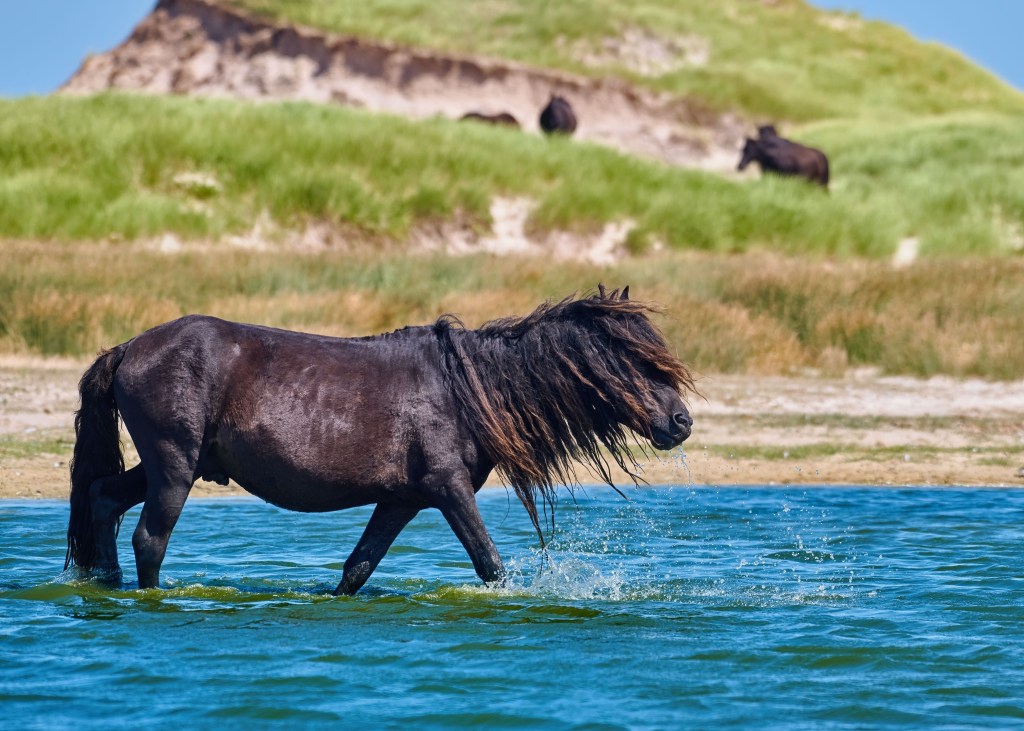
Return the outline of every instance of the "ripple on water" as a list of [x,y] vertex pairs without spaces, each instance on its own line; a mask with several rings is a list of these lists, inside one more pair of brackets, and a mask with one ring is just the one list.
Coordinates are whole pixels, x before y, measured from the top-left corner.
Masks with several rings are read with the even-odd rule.
[[[520,507],[498,491],[481,494],[481,508],[510,570],[504,587],[479,586],[466,555],[438,515],[426,512],[410,525],[363,591],[354,597],[333,597],[347,550],[359,538],[368,512],[313,515],[286,513],[256,501],[190,502],[176,529],[164,568],[165,590],[112,589],[72,571],[61,573],[66,507],[52,502],[0,510],[0,699],[11,727],[138,728],[157,714],[185,725],[385,726],[453,728],[462,725],[542,728],[817,727],[1005,727],[1024,719],[1024,604],[1021,595],[1024,494],[1012,491],[688,488],[627,490],[628,502],[606,490],[587,488],[559,507],[555,534],[542,552]],[[121,558],[131,561],[130,535],[120,540]]]

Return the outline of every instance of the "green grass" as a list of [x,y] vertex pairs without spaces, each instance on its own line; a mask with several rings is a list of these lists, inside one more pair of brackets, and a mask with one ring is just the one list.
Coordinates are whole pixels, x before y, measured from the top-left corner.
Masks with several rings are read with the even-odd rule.
[[808,141],[830,151],[833,193],[848,205],[873,207],[879,216],[891,219],[906,236],[920,236],[926,253],[953,255],[1004,250],[1019,254],[1024,252],[1024,146],[1020,142],[1024,129],[1024,117],[1007,115],[965,114],[889,123],[831,123],[808,129],[806,135]]
[[29,458],[46,455],[63,456],[72,452],[73,442],[69,434],[60,438],[49,434],[44,434],[29,436],[14,435],[8,434],[0,435],[0,460]]
[[[417,225],[455,218],[485,230],[494,196],[525,196],[536,202],[531,228],[593,231],[604,223],[630,217],[637,223],[630,246],[641,253],[656,241],[673,248],[723,252],[766,251],[817,256],[889,256],[903,237],[918,236],[925,254],[1018,255],[1024,243],[1024,117],[974,113],[896,123],[823,123],[807,130],[807,138],[832,152],[834,186],[828,195],[799,181],[774,179],[732,180],[708,173],[670,168],[592,145],[437,119],[417,122],[350,109],[299,104],[250,105],[233,101],[103,95],[91,98],[52,98],[0,101],[0,237],[16,239],[105,240],[152,238],[171,231],[187,239],[212,239],[249,230],[258,216],[268,213],[280,229],[301,229],[309,223],[325,223],[359,240],[402,242]],[[180,184],[181,173],[212,175],[216,189]]]
[[[749,0],[640,0],[625,3],[617,0],[485,0],[469,4],[455,0],[374,0],[362,3],[337,0],[230,0],[232,5],[287,22],[293,22],[337,32],[456,52],[477,53],[592,75],[618,75],[648,87],[695,98],[714,108],[736,110],[750,117],[802,121],[841,117],[869,118],[946,113],[967,109],[1021,112],[1024,107],[1023,96],[956,53],[939,45],[916,41],[900,28],[839,13],[821,11],[800,0],[783,0],[770,4]],[[641,29],[671,42],[696,37],[708,50],[708,62],[648,77],[639,74],[614,59],[595,67],[582,64],[581,58],[601,51],[605,39],[620,37],[626,29]]]

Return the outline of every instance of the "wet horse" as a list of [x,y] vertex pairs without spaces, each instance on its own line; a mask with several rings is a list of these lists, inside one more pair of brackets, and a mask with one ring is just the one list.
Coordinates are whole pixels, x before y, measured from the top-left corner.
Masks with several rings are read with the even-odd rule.
[[[472,331],[448,315],[432,324],[364,338],[336,338],[299,333],[193,315],[160,325],[101,354],[80,379],[81,407],[76,413],[66,565],[74,564],[109,582],[121,582],[115,536],[124,512],[142,502],[143,509],[132,539],[140,588],[156,587],[169,538],[194,481],[201,478],[226,484],[229,478],[257,497],[289,510],[319,512],[376,504],[367,527],[347,561],[336,594],[353,594],[364,584],[404,526],[426,507],[440,510],[469,555],[480,578],[489,584],[504,579],[503,563],[477,509],[475,495],[493,469],[516,491],[543,542],[537,497],[552,520],[556,485],[576,483],[574,468],[581,462],[611,485],[609,457],[637,481],[627,440],[630,430],[664,451],[687,439],[693,422],[681,397],[695,389],[692,378],[648,318],[651,307],[602,288],[596,294],[543,304],[526,317],[498,319]],[[126,471],[118,431],[119,416],[139,453],[140,463]]]

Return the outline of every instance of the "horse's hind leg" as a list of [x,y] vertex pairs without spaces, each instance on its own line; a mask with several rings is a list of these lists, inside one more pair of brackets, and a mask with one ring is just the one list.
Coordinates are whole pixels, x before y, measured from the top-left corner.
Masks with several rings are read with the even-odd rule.
[[97,551],[95,569],[95,573],[101,580],[114,584],[119,584],[121,580],[121,570],[119,565],[116,544],[116,534],[119,520],[125,512],[145,499],[146,493],[146,477],[141,463],[121,474],[105,477],[95,481],[90,487],[91,513]]
[[[157,460],[148,459],[150,465],[146,472],[147,486],[145,502],[139,522],[133,535],[133,544],[140,588],[159,588],[159,574],[171,533],[177,521],[195,478],[194,473],[197,457],[190,458],[179,454],[174,457]],[[148,463],[145,455],[142,463]]]
[[373,513],[357,545],[345,563],[343,578],[334,592],[335,595],[351,595],[356,593],[367,580],[384,556],[400,532],[419,511],[419,507],[390,504],[378,504]]

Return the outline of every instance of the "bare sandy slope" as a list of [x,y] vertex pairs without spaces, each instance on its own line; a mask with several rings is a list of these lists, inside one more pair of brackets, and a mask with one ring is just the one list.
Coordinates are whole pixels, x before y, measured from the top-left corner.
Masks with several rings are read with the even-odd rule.
[[[89,57],[63,88],[64,93],[86,94],[115,89],[149,93],[241,98],[249,100],[294,100],[351,106],[420,119],[439,115],[456,119],[469,112],[511,112],[527,132],[538,133],[538,115],[553,93],[569,98],[580,122],[575,137],[674,165],[726,172],[734,171],[745,126],[736,116],[714,114],[697,102],[649,91],[613,78],[596,79],[499,59],[449,53],[326,33],[314,29],[277,24],[212,0],[161,0],[151,14],[115,49]],[[672,55],[695,64],[700,51],[691,47],[699,39],[691,39]],[[623,38],[631,47],[650,43],[651,39]]]
[[[885,378],[863,374],[837,379],[730,376],[706,376],[700,383],[707,400],[692,403],[696,429],[685,450],[660,457],[640,457],[650,483],[744,484],[847,484],[1024,485],[1018,472],[1024,463],[1024,383],[991,383],[938,378],[925,381],[906,378]],[[77,381],[86,363],[67,360],[0,357],[0,498],[66,498]],[[194,490],[195,496],[224,495],[241,491],[201,482]],[[135,458],[129,447],[129,463]]]

